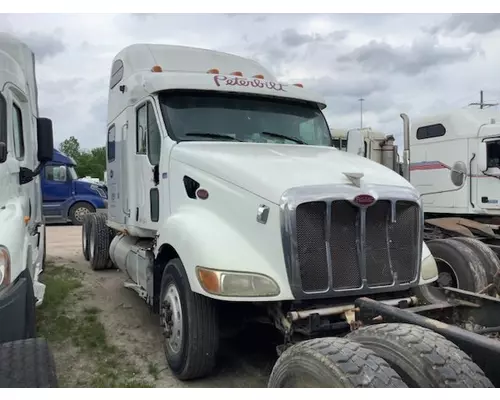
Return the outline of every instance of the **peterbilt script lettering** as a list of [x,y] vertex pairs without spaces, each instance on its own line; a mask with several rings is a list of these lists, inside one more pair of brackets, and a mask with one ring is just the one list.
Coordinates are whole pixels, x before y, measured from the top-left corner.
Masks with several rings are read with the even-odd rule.
[[219,87],[221,86],[221,82],[225,82],[225,86],[231,86],[252,87],[272,89],[278,91],[282,91],[287,92],[284,88],[286,85],[281,84],[281,83],[265,81],[256,78],[251,80],[246,78],[238,77],[230,77],[222,75],[215,75],[214,80],[215,84]]

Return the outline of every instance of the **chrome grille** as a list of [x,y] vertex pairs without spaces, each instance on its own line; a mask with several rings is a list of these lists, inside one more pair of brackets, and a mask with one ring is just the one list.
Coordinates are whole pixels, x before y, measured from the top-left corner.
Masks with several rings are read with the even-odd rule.
[[[334,201],[331,206],[330,245],[331,262],[333,270],[332,277],[333,283],[333,287],[337,289],[346,289],[359,287],[361,284],[361,278],[360,271],[358,267],[358,260],[359,246],[356,233],[359,228],[359,217],[357,208],[347,201]],[[354,268],[345,268],[350,265],[354,266]]]
[[328,269],[325,236],[326,203],[322,202],[311,202],[300,205],[297,209],[296,215],[297,225],[297,236],[298,258],[301,266],[300,273],[303,290],[308,291],[328,290]]
[[368,293],[384,287],[397,288],[417,281],[420,263],[422,218],[420,208],[416,201],[392,199],[380,199],[368,208],[356,206],[347,200],[303,201],[288,216],[293,222],[287,236],[291,253],[289,261],[291,285],[306,294],[343,292],[347,291]]

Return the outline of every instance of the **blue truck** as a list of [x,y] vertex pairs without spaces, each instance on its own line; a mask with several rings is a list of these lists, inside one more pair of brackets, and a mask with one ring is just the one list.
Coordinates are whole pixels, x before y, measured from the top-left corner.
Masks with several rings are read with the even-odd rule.
[[70,222],[75,225],[81,225],[85,214],[107,210],[108,195],[107,194],[107,186],[101,182],[91,182],[78,178],[77,174],[75,170],[76,162],[72,158],[67,156],[54,148],[53,160],[45,165],[41,174],[41,183],[43,202],[43,213],[46,223],[65,223]]

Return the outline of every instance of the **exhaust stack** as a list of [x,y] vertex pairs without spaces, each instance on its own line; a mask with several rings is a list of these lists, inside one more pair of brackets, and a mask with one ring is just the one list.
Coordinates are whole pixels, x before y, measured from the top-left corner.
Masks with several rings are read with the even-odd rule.
[[400,116],[403,120],[403,126],[404,130],[403,131],[404,140],[403,163],[403,177],[409,181],[410,181],[410,124],[408,115],[404,113],[401,113]]

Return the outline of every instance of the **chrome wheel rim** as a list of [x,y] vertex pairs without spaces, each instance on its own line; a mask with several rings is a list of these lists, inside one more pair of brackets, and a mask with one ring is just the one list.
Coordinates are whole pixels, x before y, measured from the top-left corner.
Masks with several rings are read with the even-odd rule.
[[163,300],[161,317],[162,315],[163,334],[165,338],[165,342],[169,352],[176,354],[182,350],[183,338],[183,317],[179,292],[176,286],[172,283],[167,288]]
[[89,214],[89,212],[88,208],[84,207],[80,207],[75,210],[75,219],[80,222],[82,222],[84,218],[85,215]]

